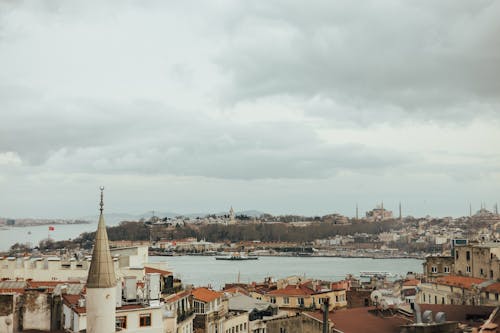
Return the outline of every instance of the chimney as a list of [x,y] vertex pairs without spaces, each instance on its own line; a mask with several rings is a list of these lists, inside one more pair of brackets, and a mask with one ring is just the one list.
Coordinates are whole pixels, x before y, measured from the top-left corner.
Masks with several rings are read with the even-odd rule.
[[322,333],[328,333],[329,331],[328,317],[329,311],[329,299],[327,298],[325,298],[323,306],[323,328]]

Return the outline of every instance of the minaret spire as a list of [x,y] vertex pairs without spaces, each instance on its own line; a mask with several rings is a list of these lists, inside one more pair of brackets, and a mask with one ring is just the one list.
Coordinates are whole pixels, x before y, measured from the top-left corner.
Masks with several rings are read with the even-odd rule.
[[111,287],[116,285],[116,279],[113,261],[111,257],[109,246],[107,233],[103,213],[103,195],[104,187],[100,186],[100,213],[97,231],[96,231],[94,247],[92,254],[92,259],[88,275],[87,284],[87,288],[104,288]]
[[103,207],[104,205],[103,200],[103,196],[104,186],[101,186],[100,189],[101,192],[100,197],[100,215],[104,214],[103,213]]

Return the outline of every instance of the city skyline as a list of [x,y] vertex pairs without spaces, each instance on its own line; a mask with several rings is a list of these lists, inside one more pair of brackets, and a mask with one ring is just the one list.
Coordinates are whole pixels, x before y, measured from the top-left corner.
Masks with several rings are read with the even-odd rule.
[[274,1],[263,4],[229,1],[205,3],[73,2],[5,2],[0,5],[0,116],[0,194],[2,198],[1,217],[81,217],[95,212],[94,191],[103,183],[108,190],[110,212],[140,213],[153,210],[187,213],[253,209],[274,214],[322,215],[335,212],[354,217],[356,202],[362,215],[382,200],[396,215],[401,201],[404,215],[467,216],[470,203],[476,212],[483,201],[490,211],[499,200],[500,166],[498,143],[500,139],[500,46],[498,42],[500,3],[490,1],[402,3],[384,0],[373,4],[321,1],[313,5],[290,1]]

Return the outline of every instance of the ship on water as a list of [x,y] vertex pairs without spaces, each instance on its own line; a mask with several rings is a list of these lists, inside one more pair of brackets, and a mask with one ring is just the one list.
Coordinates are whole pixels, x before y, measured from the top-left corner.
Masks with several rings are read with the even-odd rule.
[[244,253],[234,252],[230,254],[222,256],[216,256],[215,259],[218,260],[257,260],[258,258],[258,256],[252,255],[248,255]]

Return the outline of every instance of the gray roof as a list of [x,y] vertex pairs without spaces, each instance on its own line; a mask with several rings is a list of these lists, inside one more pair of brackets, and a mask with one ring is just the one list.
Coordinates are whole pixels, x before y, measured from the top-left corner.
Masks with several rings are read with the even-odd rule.
[[239,294],[229,298],[229,310],[240,310],[250,312],[254,310],[262,311],[267,309],[270,307],[276,307],[276,305],[271,303],[260,300],[255,299],[245,295]]
[[83,283],[79,283],[75,284],[76,283],[72,283],[64,284],[66,283],[62,283],[57,285],[54,289],[53,293],[57,295],[61,295],[61,290],[63,286],[66,286],[66,294],[73,295],[77,295],[81,293],[85,285]]
[[103,215],[101,210],[95,241],[87,282],[87,288],[107,288],[116,286],[116,278],[113,261],[111,257],[105,223]]

